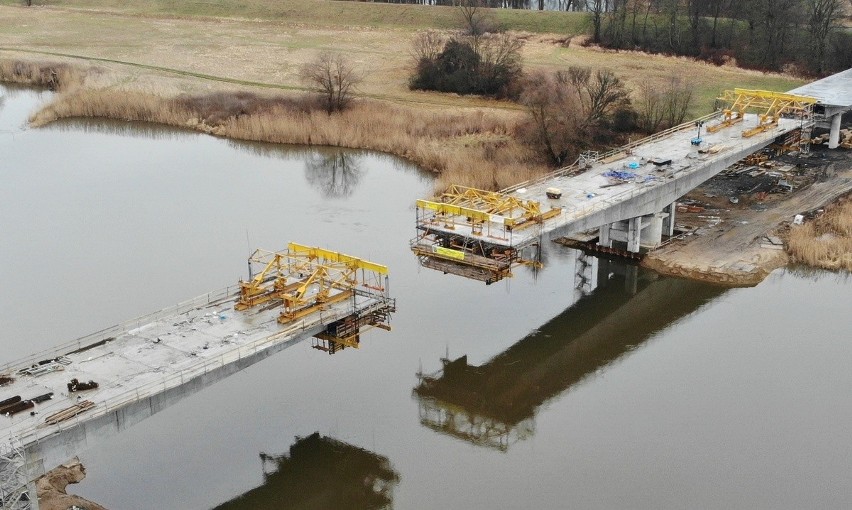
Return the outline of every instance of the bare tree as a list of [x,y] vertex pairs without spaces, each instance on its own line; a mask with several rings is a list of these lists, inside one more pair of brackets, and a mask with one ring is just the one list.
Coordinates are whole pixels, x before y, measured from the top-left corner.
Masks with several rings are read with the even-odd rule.
[[483,0],[460,0],[457,12],[461,22],[463,34],[471,37],[474,49],[478,49],[478,45],[481,38],[485,33],[496,31],[496,23],[492,13],[484,5]]
[[529,115],[527,125],[522,128],[529,142],[536,146],[554,165],[563,165],[582,150],[612,135],[610,125],[616,111],[629,107],[628,92],[619,78],[609,71],[592,72],[589,68],[571,67],[567,70],[551,74],[539,72],[530,75],[524,85],[521,101]]
[[582,113],[587,123],[598,123],[613,113],[615,109],[629,101],[629,93],[621,79],[610,70],[597,70],[593,74],[591,68],[576,66],[570,66],[567,71],[558,71],[555,76],[557,83],[561,86],[569,86],[573,88],[582,108]]
[[673,74],[669,79],[666,94],[666,111],[665,120],[668,127],[673,127],[684,122],[689,109],[692,103],[693,95],[693,85],[688,81],[684,80]]
[[826,68],[826,51],[830,37],[833,31],[839,28],[840,24],[841,9],[840,0],[806,0],[806,4],[808,19],[808,37],[810,41],[812,56],[815,60],[815,71],[819,74],[824,73]]
[[609,9],[609,0],[585,0],[585,6],[590,15],[593,27],[593,42],[599,43],[601,39],[601,28],[604,15]]
[[446,42],[445,37],[435,30],[426,30],[428,31],[418,33],[413,40],[411,49],[413,58],[416,64],[424,60],[429,61],[435,61],[443,49]]
[[312,61],[304,65],[300,72],[300,78],[303,83],[317,88],[320,93],[324,107],[328,113],[345,109],[351,100],[353,89],[361,80],[361,76],[356,72],[352,64],[339,53],[322,53]]
[[709,0],[707,6],[710,11],[713,20],[712,24],[710,44],[710,48],[716,48],[717,44],[718,22],[723,13],[727,11],[733,0]]
[[666,84],[662,87],[646,82],[640,88],[634,102],[637,112],[637,123],[639,128],[645,132],[652,133],[681,124],[684,120],[692,103],[693,93],[693,88],[691,84],[675,75],[668,77]]
[[495,88],[499,86],[505,89],[510,86],[521,74],[522,69],[520,51],[523,45],[523,41],[507,33],[493,34],[484,37],[479,46],[479,74],[484,88]]
[[578,144],[577,135],[582,132],[579,100],[574,89],[560,85],[552,74],[536,71],[528,76],[521,99],[529,115],[529,122],[521,128],[528,141],[554,165],[562,165]]
[[633,102],[637,112],[637,128],[648,133],[654,133],[660,130],[664,117],[664,109],[661,105],[662,101],[662,93],[655,84],[646,81],[641,84],[636,97]]

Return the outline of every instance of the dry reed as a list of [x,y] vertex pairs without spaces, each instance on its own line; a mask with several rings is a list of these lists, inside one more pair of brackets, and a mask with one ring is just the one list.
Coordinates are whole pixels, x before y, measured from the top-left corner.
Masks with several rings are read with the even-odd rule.
[[843,270],[852,272],[852,197],[847,197],[827,209],[824,214],[802,225],[795,225],[791,228],[788,239],[788,250],[794,261],[816,267],[833,270]]
[[372,150],[393,154],[411,161],[425,169],[441,174],[436,186],[440,190],[452,183],[487,189],[499,189],[545,173],[550,169],[536,160],[536,155],[512,136],[516,117],[478,111],[450,112],[387,104],[371,100],[359,100],[344,112],[329,115],[306,97],[264,96],[243,92],[185,95],[169,98],[147,93],[106,89],[77,88],[61,94],[30,119],[36,127],[65,117],[97,117],[150,122],[186,127],[229,138],[287,144],[323,145]]
[[17,60],[0,60],[0,82],[5,82],[42,87],[46,87],[52,90],[66,90],[82,84],[87,71],[81,69],[77,67],[62,63],[36,62]]

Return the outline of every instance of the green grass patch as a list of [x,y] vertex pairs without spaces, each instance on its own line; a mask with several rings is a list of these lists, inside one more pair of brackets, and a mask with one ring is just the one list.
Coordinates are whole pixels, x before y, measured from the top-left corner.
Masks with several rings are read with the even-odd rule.
[[[362,26],[382,28],[397,27],[411,29],[426,29],[430,28],[449,29],[459,26],[458,11],[452,7],[393,4],[351,1],[313,0],[206,0],[202,1],[160,0],[34,0],[34,4],[62,7],[114,10],[137,14],[167,15],[201,17],[219,17],[275,20],[324,26]],[[571,12],[537,11],[514,9],[488,9],[502,26],[510,30],[567,35],[577,35],[583,33],[587,26],[585,13]],[[21,5],[21,0],[0,0],[0,5]]]
[[711,82],[702,82],[696,87],[693,105],[687,118],[695,118],[712,112],[715,100],[725,90],[731,90],[737,88],[776,91],[777,92],[786,92],[809,82],[808,81],[772,75],[754,75],[745,73],[735,76],[715,76]]

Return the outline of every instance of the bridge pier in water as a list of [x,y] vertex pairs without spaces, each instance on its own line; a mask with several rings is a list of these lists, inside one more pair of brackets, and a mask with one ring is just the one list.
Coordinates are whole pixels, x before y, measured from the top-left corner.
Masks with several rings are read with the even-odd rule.
[[631,218],[606,224],[599,227],[599,234],[598,245],[607,248],[612,248],[614,241],[625,243],[629,252],[639,253],[642,248],[652,249],[660,245],[663,235],[670,236],[674,234],[674,216],[675,204],[671,203],[660,212]]

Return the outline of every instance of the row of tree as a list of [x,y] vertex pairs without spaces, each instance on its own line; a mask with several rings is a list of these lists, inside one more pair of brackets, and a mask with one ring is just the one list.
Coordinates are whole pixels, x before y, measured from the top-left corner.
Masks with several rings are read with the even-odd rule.
[[653,52],[692,56],[720,64],[734,58],[740,66],[770,70],[792,69],[801,73],[820,75],[852,67],[852,33],[842,26],[846,9],[852,7],[852,0],[584,0],[590,17],[593,42],[617,49],[636,49]]

